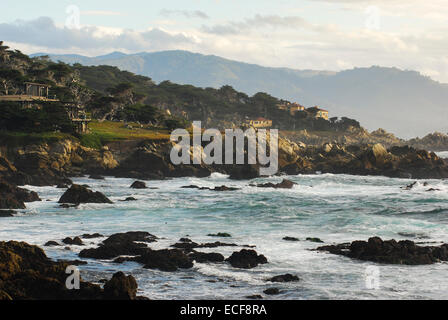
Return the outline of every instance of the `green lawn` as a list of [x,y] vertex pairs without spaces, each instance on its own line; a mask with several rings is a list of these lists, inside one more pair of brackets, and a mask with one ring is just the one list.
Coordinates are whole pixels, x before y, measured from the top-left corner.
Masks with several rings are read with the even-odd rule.
[[[135,123],[129,123],[133,128],[126,128],[125,123],[107,121],[100,123],[96,120],[88,124],[90,133],[81,135],[79,139],[84,146],[94,148],[100,148],[105,144],[109,142],[124,140],[170,140],[170,133],[165,129],[161,129],[148,126],[142,128]],[[53,132],[37,133],[14,132],[8,131],[6,132],[0,132],[0,144],[11,146],[20,146],[44,143],[50,143],[65,139],[78,139],[69,134]]]
[[94,122],[89,123],[89,133],[80,137],[84,145],[92,147],[98,147],[98,144],[104,144],[110,142],[124,140],[170,140],[170,133],[165,129],[156,128],[146,125],[141,128],[137,123],[129,123],[127,124],[133,128],[127,128],[125,124],[121,122],[103,121],[105,122],[92,121]]

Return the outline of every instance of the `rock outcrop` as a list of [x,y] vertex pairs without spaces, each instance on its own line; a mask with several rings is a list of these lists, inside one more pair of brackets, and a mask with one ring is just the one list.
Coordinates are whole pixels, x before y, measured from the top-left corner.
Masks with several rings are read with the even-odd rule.
[[[173,165],[169,157],[173,143],[165,141],[141,142],[129,142],[130,147],[124,152],[107,147],[97,150],[83,147],[75,140],[66,139],[50,144],[31,145],[18,148],[11,148],[0,156],[0,178],[17,185],[58,185],[65,188],[72,183],[68,177],[86,174],[99,178],[104,175],[147,180],[162,179],[173,177],[207,177],[213,172],[228,173],[231,179],[248,180],[260,177],[260,165]],[[283,138],[279,138],[278,163],[280,172],[292,175],[301,174],[312,174],[318,172],[363,175],[382,175],[391,177],[414,178],[448,178],[448,164],[433,153],[405,146],[403,141],[394,145],[387,143],[388,134],[380,130],[372,134],[384,137],[384,139],[360,139],[356,145],[352,145],[350,141],[327,141],[319,145],[296,142]]]
[[376,236],[366,241],[355,241],[350,244],[330,245],[317,248],[318,251],[325,251],[333,254],[345,256],[350,258],[387,264],[423,265],[427,264],[431,264],[442,261],[448,261],[448,244],[444,244],[440,246],[422,246],[416,245],[413,241],[405,240],[398,242],[394,240],[384,241]]
[[144,242],[148,243],[155,242],[157,238],[149,233],[140,231],[135,232],[119,233],[112,235],[106,239],[96,248],[83,249],[78,255],[83,258],[104,259],[112,259],[122,255],[134,256],[143,254],[146,250],[148,246]]
[[66,285],[66,280],[69,275],[66,272],[69,262],[57,262],[51,261],[39,247],[22,242],[9,241],[11,242],[0,242],[0,300],[107,300],[112,299],[129,300],[136,299],[136,284],[135,279],[131,276],[127,277],[120,273],[113,276],[112,280],[106,282],[104,290],[98,285],[86,282],[81,279],[79,290],[69,290]]
[[4,181],[0,180],[0,209],[26,209],[25,203],[30,202],[41,201],[41,200],[36,192],[31,191],[21,188],[19,188]]
[[130,188],[137,189],[146,189],[147,187],[145,182],[139,181],[135,181],[130,187]]
[[289,180],[285,179],[283,179],[283,181],[277,184],[269,183],[262,184],[258,184],[257,187],[262,188],[266,188],[285,189],[292,189],[295,184],[295,183]]
[[60,198],[59,203],[71,204],[90,203],[107,203],[111,205],[112,201],[108,199],[105,195],[99,192],[95,192],[83,186],[77,185],[72,185],[71,188],[66,191]]
[[262,255],[258,255],[256,251],[244,249],[238,252],[234,252],[230,257],[225,260],[230,263],[231,266],[235,268],[248,269],[255,268],[260,264],[264,264],[268,263],[267,258]]
[[295,282],[300,281],[299,277],[296,276],[291,274],[285,274],[283,275],[275,276],[267,280],[267,281],[272,282],[280,282],[278,283],[287,282]]

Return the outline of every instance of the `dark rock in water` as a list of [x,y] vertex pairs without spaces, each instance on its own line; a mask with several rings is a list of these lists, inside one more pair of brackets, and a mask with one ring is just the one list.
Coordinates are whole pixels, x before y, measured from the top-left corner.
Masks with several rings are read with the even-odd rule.
[[222,254],[218,253],[208,253],[198,252],[194,252],[188,255],[192,260],[193,260],[199,263],[203,263],[210,262],[214,263],[219,262],[223,262],[225,258]]
[[[0,242],[0,281],[1,285],[0,294],[0,299],[19,300],[104,300],[110,298],[100,286],[92,283],[86,282],[81,279],[79,290],[69,290],[66,286],[66,282],[68,275],[66,272],[67,268],[70,264],[67,261],[55,262],[49,259],[45,254],[43,250],[38,247],[21,242],[9,241],[11,242]],[[127,299],[133,297],[122,297]]]
[[[191,250],[200,246],[199,244],[191,241],[182,241],[172,245],[171,247],[177,248],[178,249]],[[183,240],[185,240],[184,238]]]
[[147,187],[145,182],[139,181],[135,181],[131,186],[130,188],[137,189],[146,189]]
[[257,187],[264,188],[288,189],[292,189],[293,187],[296,183],[286,179],[282,179],[284,180],[281,183],[275,184],[272,183],[258,184]]
[[89,203],[106,203],[110,204],[114,203],[105,196],[105,195],[100,192],[94,192],[90,190],[85,187],[78,185],[72,185],[71,188],[66,191],[62,196],[59,201],[59,203],[68,203],[72,204]]
[[154,242],[158,238],[147,232],[136,231],[136,232],[119,233],[112,235],[104,241],[101,245],[96,248],[84,249],[78,255],[83,258],[104,259],[111,259],[123,255],[136,256],[144,253],[148,249],[146,244],[139,242]]
[[406,240],[398,242],[394,240],[385,241],[375,236],[367,241],[355,241],[350,244],[343,244],[319,247],[315,250],[322,251],[326,251],[332,254],[341,255],[352,258],[367,261],[389,264],[422,265],[435,263],[441,261],[448,261],[448,244],[444,244],[440,246],[418,246],[412,241]]
[[422,239],[429,239],[430,237],[422,233],[412,233],[400,232],[397,234],[403,237],[409,238]]
[[113,275],[112,279],[106,282],[104,286],[104,294],[107,300],[135,300],[137,292],[138,285],[135,279],[132,275],[127,276],[122,272],[118,272]]
[[284,236],[283,240],[288,241],[290,241],[294,242],[301,241],[297,238],[293,237],[287,237],[289,236],[285,237]]
[[256,251],[244,249],[238,252],[235,252],[228,258],[225,260],[233,266],[231,267],[246,269],[250,269],[255,267],[260,264],[264,264],[268,263],[266,257],[262,255],[258,255]]
[[103,237],[103,235],[98,233],[93,233],[95,234],[84,234],[80,236],[81,238],[86,239],[91,239]]
[[278,283],[287,282],[296,282],[301,280],[296,276],[291,274],[287,274],[283,275],[275,276],[267,280],[267,281],[274,282],[280,282]]
[[118,244],[111,245],[107,245],[103,244],[95,248],[85,249],[80,252],[79,255],[81,258],[104,259],[111,259],[123,255],[130,255],[132,256],[142,254],[147,248],[146,244],[131,242],[126,242]]
[[226,247],[234,247],[238,246],[237,244],[233,243],[225,243],[217,241],[218,242],[209,243],[205,243],[198,246],[198,248],[209,248]]
[[127,198],[123,200],[119,200],[122,202],[126,202],[137,201],[137,199],[133,197],[127,197]]
[[182,250],[173,249],[153,250],[149,249],[140,256],[136,257],[132,260],[143,264],[144,268],[151,269],[157,269],[162,271],[171,272],[177,271],[179,269],[189,269],[193,267],[192,261]]
[[267,295],[276,295],[280,294],[280,290],[277,288],[269,288],[263,291],[263,293],[265,293]]
[[239,245],[232,243],[224,243],[217,241],[218,242],[200,244],[193,242],[189,239],[184,238],[179,240],[181,241],[171,246],[178,249],[191,250],[197,248],[208,248],[227,247],[235,247]]
[[190,185],[188,186],[183,186],[180,188],[185,189],[200,189],[200,187],[195,185]]
[[416,181],[410,184],[405,187],[402,187],[402,189],[406,190],[410,190],[414,188],[415,185],[416,187],[417,181]]
[[239,188],[229,187],[222,185],[224,186],[221,186],[213,188],[205,187],[201,187],[193,185],[189,185],[191,186],[184,186],[180,188],[186,189],[190,189],[207,190],[221,192],[229,191],[233,191],[240,190]]
[[428,192],[441,191],[440,189],[435,188],[431,188],[425,191]]
[[229,187],[223,185],[223,186],[213,188],[215,189],[211,189],[209,190],[223,192],[228,191],[232,191],[241,190],[238,188],[233,187]]
[[48,247],[52,246],[60,246],[62,245],[55,241],[49,241],[47,242],[43,245]]
[[66,238],[61,241],[65,244],[72,245],[84,246],[82,245],[84,245],[80,237],[74,237],[73,239],[69,237]]
[[57,185],[57,188],[60,189],[68,189],[69,187],[69,185],[62,183],[61,183]]
[[39,197],[36,192],[31,191],[21,188],[15,186],[4,181],[0,180],[0,209],[25,209],[25,202],[29,202],[42,201]]
[[215,234],[208,234],[209,237],[232,237],[231,234],[227,233],[219,233]]
[[64,203],[65,204],[60,204],[60,206],[58,207],[66,209],[72,208],[76,208],[79,207],[79,204],[74,204],[72,205]]
[[147,243],[156,242],[157,238],[157,237],[147,232],[143,231],[131,231],[124,233],[120,233],[114,234],[109,237],[105,240],[102,242],[107,245],[119,244],[128,242],[133,241],[145,242]]
[[257,178],[260,176],[259,171],[259,167],[256,165],[235,165],[233,169],[230,172],[229,178],[231,179],[238,180],[249,180]]
[[246,299],[257,300],[261,300],[264,298],[260,295],[249,295],[251,296],[246,296]]
[[94,174],[93,174],[89,176],[89,179],[100,180],[105,180],[105,177],[100,175]]
[[0,210],[0,218],[3,217],[12,217],[17,213],[13,210]]
[[69,265],[78,266],[85,265],[89,264],[85,261],[79,260],[58,260],[58,262],[63,262]]
[[308,241],[318,243],[324,243],[324,241],[320,240],[322,239],[309,237],[305,239],[307,240],[305,241]]

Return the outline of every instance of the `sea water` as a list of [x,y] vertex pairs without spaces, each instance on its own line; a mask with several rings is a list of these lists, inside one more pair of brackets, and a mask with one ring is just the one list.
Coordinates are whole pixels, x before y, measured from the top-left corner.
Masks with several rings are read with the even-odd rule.
[[[161,238],[158,242],[149,244],[152,249],[168,248],[182,237],[187,237],[198,243],[219,241],[256,246],[255,251],[267,257],[269,263],[249,270],[236,269],[225,263],[196,263],[192,269],[170,273],[145,269],[137,263],[116,264],[106,260],[89,260],[87,265],[79,267],[83,278],[90,281],[110,278],[113,273],[120,270],[134,275],[139,285],[139,294],[154,299],[243,299],[248,295],[261,294],[267,288],[278,287],[282,294],[270,298],[279,299],[448,299],[448,263],[419,266],[386,265],[360,261],[313,250],[323,244],[306,241],[308,237],[320,237],[326,244],[343,243],[378,236],[384,239],[409,240],[433,244],[448,243],[448,180],[420,180],[410,191],[402,188],[415,180],[328,174],[284,176],[297,184],[291,190],[252,187],[251,183],[280,182],[283,177],[260,178],[250,181],[234,181],[223,175],[216,173],[207,178],[179,178],[161,181],[146,181],[148,187],[157,189],[134,190],[130,188],[132,179],[108,178],[99,181],[83,178],[73,179],[76,184],[88,184],[93,190],[102,192],[112,200],[115,204],[82,204],[77,208],[63,209],[56,203],[65,190],[52,187],[25,187],[37,192],[43,201],[31,203],[15,217],[0,219],[0,240],[18,240],[41,246],[48,241],[98,232],[106,236],[117,232],[147,231]],[[54,259],[79,259],[78,254],[81,249],[95,246],[105,238],[84,240],[86,247],[72,246],[66,251],[65,246],[44,248],[48,256]],[[288,273],[298,275],[300,282],[277,284],[265,282],[269,277]],[[226,186],[241,188],[237,191],[223,192],[180,188],[189,185],[204,187]],[[226,257],[241,247],[225,247],[199,250],[205,252],[220,252]],[[369,286],[366,278],[371,267],[378,271],[377,287]],[[230,233],[233,238],[213,238],[206,235],[220,232]],[[296,237],[302,241],[290,242],[282,240],[285,236]],[[128,197],[136,197],[136,202],[121,202]],[[430,187],[441,191],[428,192]]]

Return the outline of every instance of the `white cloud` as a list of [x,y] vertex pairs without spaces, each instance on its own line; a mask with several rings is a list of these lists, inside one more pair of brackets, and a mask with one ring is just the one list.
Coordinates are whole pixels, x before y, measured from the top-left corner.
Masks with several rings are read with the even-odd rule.
[[4,41],[18,42],[39,47],[45,47],[49,50],[56,49],[63,49],[70,50],[78,48],[82,48],[87,52],[92,49],[97,50],[101,49],[108,50],[111,48],[121,48],[131,51],[156,50],[161,50],[182,44],[194,43],[196,40],[185,33],[180,32],[176,33],[163,30],[160,28],[152,28],[142,31],[136,31],[123,29],[92,26],[83,26],[78,29],[70,29],[65,27],[57,26],[52,19],[46,17],[42,17],[35,20],[28,21],[18,20],[14,23],[10,24],[4,23],[0,24],[0,33]]
[[94,16],[119,16],[123,15],[123,13],[114,11],[98,11],[92,10],[94,11],[81,11],[81,15]]
[[[85,54],[89,56],[108,53],[112,51],[135,52],[180,49],[222,56],[230,59],[276,67],[289,67],[299,69],[339,70],[354,67],[367,67],[374,65],[416,70],[443,82],[448,82],[448,60],[445,55],[448,44],[448,27],[422,28],[416,31],[407,29],[381,30],[367,30],[363,25],[348,28],[342,25],[311,22],[301,16],[255,15],[246,19],[223,21],[217,24],[211,22],[206,25],[186,28],[176,24],[165,24],[163,29],[160,24],[145,30],[133,30],[95,26],[83,26],[77,31],[57,25],[49,18],[41,18],[29,21],[17,21],[11,24],[0,24],[0,34],[3,40],[15,43],[27,53],[40,52]],[[402,0],[389,0],[397,5],[406,5]],[[364,3],[386,3],[381,0],[367,1]],[[339,3],[351,4],[355,1],[340,0]]]
[[159,13],[163,16],[167,16],[165,17],[176,15],[180,15],[190,19],[194,18],[205,19],[209,19],[208,15],[202,11],[198,10],[193,11],[191,10],[172,10],[164,9]]

